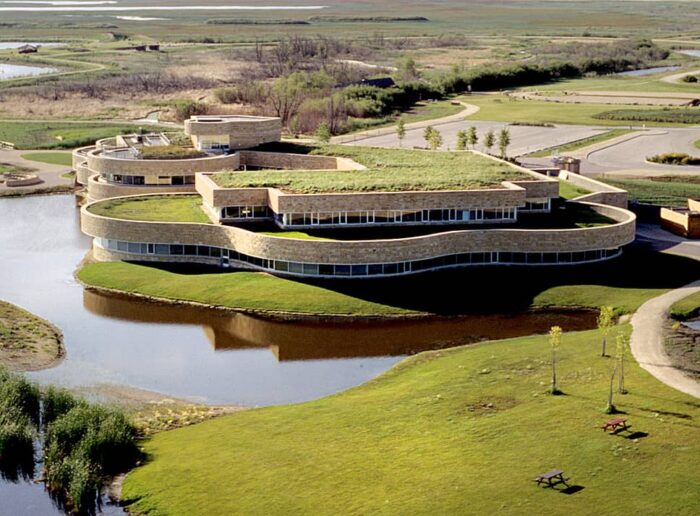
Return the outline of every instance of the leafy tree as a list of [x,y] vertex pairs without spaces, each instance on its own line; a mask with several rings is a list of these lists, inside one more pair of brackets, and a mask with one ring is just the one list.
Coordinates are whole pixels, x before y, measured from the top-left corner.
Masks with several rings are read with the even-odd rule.
[[456,150],[462,151],[466,149],[468,140],[467,133],[465,130],[460,130],[457,134],[457,141]]
[[436,130],[431,126],[428,126],[424,129],[423,136],[427,146],[430,146],[431,139],[433,138],[433,134]]
[[492,147],[494,146],[495,142],[495,136],[493,130],[490,130],[485,134],[484,139],[484,145],[487,151],[487,153],[490,153]]
[[479,139],[477,134],[477,130],[475,126],[470,126],[467,132],[466,139],[467,137],[467,144],[472,148],[477,144]]
[[597,325],[603,337],[602,342],[602,347],[601,356],[606,357],[606,349],[607,337],[614,324],[614,312],[612,307],[608,306],[601,306],[597,321]]
[[552,369],[551,394],[562,394],[557,385],[556,365],[557,351],[561,344],[562,330],[560,326],[554,326],[550,328],[549,339],[552,355]]
[[437,129],[433,129],[430,135],[428,142],[429,146],[431,150],[437,150],[443,143],[443,138],[441,134]]
[[324,72],[320,71],[309,74],[304,72],[295,72],[289,75],[276,79],[268,91],[268,98],[277,116],[281,118],[283,124],[287,125],[292,118],[296,115],[303,101],[308,98],[318,95],[324,91],[330,91],[333,84],[333,79]]
[[406,57],[399,62],[397,66],[399,75],[403,81],[411,81],[416,80],[420,78],[420,73],[418,72],[415,60],[409,57]]
[[624,362],[629,350],[629,337],[621,332],[616,335],[616,357],[618,361],[619,370],[618,387],[618,393],[622,394],[626,394],[627,392],[624,385]]
[[406,132],[405,123],[403,119],[399,118],[396,125],[396,133],[399,141],[399,145],[402,146],[402,143],[406,135]]
[[511,142],[510,133],[507,128],[504,128],[499,132],[498,143],[501,157],[504,158],[506,157],[507,149]]
[[331,138],[331,132],[330,127],[327,122],[324,121],[319,124],[314,134],[317,140],[321,143],[328,143]]

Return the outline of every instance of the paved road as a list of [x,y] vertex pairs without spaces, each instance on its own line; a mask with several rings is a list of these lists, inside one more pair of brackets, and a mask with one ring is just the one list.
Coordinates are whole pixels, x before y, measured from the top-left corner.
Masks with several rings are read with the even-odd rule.
[[[18,187],[10,188],[6,187],[4,183],[0,185],[0,193],[5,191],[20,192],[28,193],[38,189],[43,189],[56,186],[65,185],[71,185],[75,182],[71,179],[62,178],[61,175],[71,171],[71,167],[50,164],[31,161],[23,159],[21,155],[30,151],[24,151],[0,149],[0,162],[20,166],[26,168],[33,169],[35,174],[41,178],[43,182],[39,184],[27,187]],[[66,154],[70,154],[69,150]]]
[[674,367],[664,348],[664,337],[663,330],[668,311],[672,304],[690,295],[700,291],[700,280],[650,300],[641,306],[633,316],[631,321],[633,329],[631,340],[631,351],[640,366],[666,385],[700,399],[700,384],[694,379]]
[[[508,155],[513,157],[551,147],[560,145],[592,136],[602,133],[605,129],[585,126],[567,125],[559,125],[552,127],[510,126],[506,123],[497,122],[461,120],[432,125],[441,132],[444,142],[443,148],[455,148],[458,131],[466,129],[470,126],[475,126],[481,141],[488,130],[492,130],[497,134],[503,127],[508,127],[511,135],[511,144],[508,149]],[[366,138],[355,142],[346,142],[353,145],[385,147],[399,147],[399,141],[393,129],[389,134]],[[423,137],[423,128],[408,130],[403,143],[403,147],[410,148],[414,146],[425,147],[426,143]],[[475,148],[482,151],[486,150],[481,143]],[[497,145],[490,152],[497,152]]]

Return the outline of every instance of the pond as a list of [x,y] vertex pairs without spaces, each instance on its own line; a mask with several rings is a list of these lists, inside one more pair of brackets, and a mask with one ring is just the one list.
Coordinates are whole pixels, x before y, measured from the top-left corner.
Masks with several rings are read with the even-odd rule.
[[[63,330],[67,356],[57,368],[27,375],[39,383],[75,387],[124,386],[158,392],[165,395],[210,404],[267,405],[297,402],[314,399],[364,383],[412,353],[490,339],[545,332],[555,323],[571,330],[595,327],[595,314],[588,312],[549,312],[420,320],[349,323],[279,322],[241,314],[227,315],[204,309],[170,306],[84,291],[72,274],[90,247],[90,240],[79,231],[79,214],[72,195],[0,199],[0,299],[15,303],[53,322]],[[33,481],[42,471],[39,463],[33,471],[12,481],[0,471],[0,514],[25,515],[63,514],[61,507],[48,496],[42,484]],[[105,501],[102,514],[123,514],[122,508]]]
[[15,42],[11,41],[7,42],[4,41],[0,41],[0,50],[15,49],[22,47],[20,46],[29,45],[43,47],[54,47],[63,45],[66,43],[56,42],[39,42],[29,41]]
[[644,69],[634,70],[623,72],[618,73],[613,75],[622,76],[627,76],[632,77],[652,75],[654,74],[673,71],[677,70],[681,68],[681,66],[663,66],[659,67],[649,68]]
[[677,50],[676,52],[686,55],[700,58],[700,49],[690,49],[686,50]]
[[58,72],[58,68],[48,67],[41,67],[35,66],[19,65],[0,63],[0,80],[5,80],[14,78],[36,76]]

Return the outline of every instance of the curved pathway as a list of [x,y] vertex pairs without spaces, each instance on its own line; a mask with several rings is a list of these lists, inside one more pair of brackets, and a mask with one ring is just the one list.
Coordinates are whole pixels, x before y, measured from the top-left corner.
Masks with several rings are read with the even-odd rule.
[[664,338],[663,329],[668,311],[672,304],[688,296],[700,291],[700,280],[652,299],[643,304],[634,315],[631,321],[633,329],[631,339],[631,350],[633,355],[642,368],[646,370],[663,383],[675,389],[700,399],[700,384],[694,379],[674,367],[664,348]]
[[[481,107],[463,102],[459,102],[465,109],[456,114],[450,115],[444,117],[406,124],[405,127],[407,132],[412,130],[421,129],[430,126],[434,126],[454,122],[463,121],[465,117],[473,115],[479,111]],[[365,139],[389,135],[395,135],[396,131],[396,125],[376,129],[372,129],[347,135],[343,135],[332,138],[332,143],[342,144],[360,141]]]

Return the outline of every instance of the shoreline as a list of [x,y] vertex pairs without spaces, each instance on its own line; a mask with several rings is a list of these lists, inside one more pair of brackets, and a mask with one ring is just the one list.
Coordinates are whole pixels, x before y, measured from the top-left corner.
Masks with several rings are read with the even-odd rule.
[[[67,354],[62,330],[51,322],[21,307],[6,301],[0,300],[0,308],[12,312],[11,317],[21,315],[35,324],[39,324],[49,331],[51,335],[34,344],[37,346],[44,345],[50,340],[56,345],[56,353],[51,356],[44,356],[33,347],[27,352],[21,353],[20,359],[9,356],[11,352],[0,345],[0,365],[4,365],[10,369],[22,373],[42,371],[54,368],[64,360]],[[21,339],[24,343],[29,340],[25,334]],[[0,344],[2,344],[2,333],[0,332]],[[0,330],[3,326],[0,318]]]

